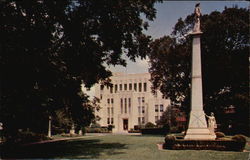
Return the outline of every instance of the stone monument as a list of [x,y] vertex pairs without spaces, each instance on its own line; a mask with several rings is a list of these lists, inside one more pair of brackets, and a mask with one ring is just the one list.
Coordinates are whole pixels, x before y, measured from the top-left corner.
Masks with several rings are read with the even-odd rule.
[[193,31],[191,34],[193,40],[192,41],[192,75],[191,96],[191,107],[189,123],[187,131],[185,136],[184,139],[193,140],[212,140],[216,139],[215,134],[211,134],[210,130],[208,129],[203,108],[203,102],[202,83],[201,62],[201,47],[200,38],[202,34],[200,27],[200,18],[201,14],[200,5],[198,2],[195,7],[195,23]]

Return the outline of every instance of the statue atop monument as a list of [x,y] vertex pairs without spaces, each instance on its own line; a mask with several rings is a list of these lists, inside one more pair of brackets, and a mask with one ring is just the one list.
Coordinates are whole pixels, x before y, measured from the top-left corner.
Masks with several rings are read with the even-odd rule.
[[201,32],[200,27],[200,20],[201,14],[200,3],[197,3],[195,6],[194,15],[195,13],[195,23],[194,27],[193,32]]

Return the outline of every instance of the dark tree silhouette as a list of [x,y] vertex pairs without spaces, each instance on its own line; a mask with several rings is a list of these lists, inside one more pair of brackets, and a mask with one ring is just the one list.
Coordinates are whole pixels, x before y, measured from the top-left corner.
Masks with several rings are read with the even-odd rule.
[[147,1],[141,0],[132,1],[114,0],[66,0],[62,1],[48,0],[35,0],[31,1],[13,0],[11,1],[0,1],[0,44],[1,92],[1,109],[0,121],[4,122],[5,130],[9,134],[13,133],[20,128],[30,128],[38,132],[46,131],[46,127],[48,119],[48,115],[53,115],[55,110],[62,108],[67,108],[68,113],[77,124],[88,125],[93,117],[93,110],[86,94],[81,94],[81,84],[88,88],[100,81],[105,81],[112,73],[106,69],[106,65],[125,65],[126,61],[120,57],[124,54],[134,61],[136,57],[144,58],[149,50],[148,45],[150,41],[150,37],[143,34],[142,30],[148,27],[147,22],[143,21],[141,17],[143,14],[149,21],[154,19],[156,11],[153,4],[158,0],[151,0]]

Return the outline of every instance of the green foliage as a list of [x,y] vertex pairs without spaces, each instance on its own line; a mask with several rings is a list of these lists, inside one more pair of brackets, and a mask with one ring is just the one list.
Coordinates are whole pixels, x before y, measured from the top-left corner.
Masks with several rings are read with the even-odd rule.
[[216,138],[221,138],[225,137],[225,134],[222,132],[216,132],[215,135],[216,133]]
[[26,143],[37,142],[45,140],[49,140],[51,138],[49,138],[43,134],[40,134],[28,131],[23,131],[19,132],[17,133],[19,134],[15,135],[17,136],[11,139],[7,139],[7,143]]
[[234,140],[239,142],[246,143],[247,142],[246,137],[243,135],[239,134],[234,136],[233,135],[232,140]]
[[[201,37],[201,49],[203,86],[204,108],[207,113],[214,112],[218,123],[228,127],[230,120],[235,123],[233,125],[235,131],[248,134],[249,130],[248,120],[249,106],[248,108],[249,100],[248,92],[249,74],[249,9],[236,8],[227,8],[221,13],[216,11],[201,17],[201,29],[203,33]],[[150,71],[152,84],[154,90],[158,89],[162,92],[164,97],[171,99],[172,103],[177,104],[181,104],[180,108],[189,114],[190,109],[190,98],[191,76],[191,68],[192,38],[188,34],[193,28],[193,15],[188,15],[185,20],[179,19],[175,26],[171,36],[167,36],[157,39],[151,43],[151,52],[149,56],[151,65]],[[235,107],[235,114],[232,116],[226,116],[223,110],[231,105]]]
[[113,127],[114,128],[116,127],[113,125],[108,125],[108,131],[112,131]]
[[166,134],[165,139],[166,144],[168,142],[172,142],[176,140],[176,137],[173,135],[167,135]]
[[43,132],[47,130],[47,122],[48,116],[54,117],[55,111],[61,108],[66,108],[66,114],[73,120],[76,125],[84,126],[88,126],[94,118],[93,111],[93,103],[89,101],[88,96],[81,91],[81,84],[88,88],[100,81],[106,84],[109,82],[108,77],[112,75],[110,71],[106,68],[106,65],[125,65],[126,63],[122,56],[125,55],[133,60],[138,57],[145,58],[146,54],[149,50],[148,46],[150,38],[142,33],[142,29],[147,29],[147,23],[141,19],[141,15],[145,15],[145,19],[152,20],[155,16],[154,3],[158,0],[146,1],[127,1],[89,0],[37,1],[0,1],[0,47],[1,53],[0,58],[1,78],[1,109],[0,121],[4,123],[6,135],[14,135],[18,128],[29,128],[36,132]]
[[95,123],[91,124],[90,128],[101,128],[101,125],[98,123]]
[[86,128],[86,133],[109,133],[109,130],[106,128]]
[[145,124],[145,128],[155,128],[156,127],[152,122],[148,122]]

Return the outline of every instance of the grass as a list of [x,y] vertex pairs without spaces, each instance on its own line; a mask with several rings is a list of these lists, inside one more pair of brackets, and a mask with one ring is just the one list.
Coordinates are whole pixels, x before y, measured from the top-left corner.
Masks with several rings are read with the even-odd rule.
[[80,139],[69,140],[43,144],[39,144],[27,146],[17,147],[19,146],[1,146],[1,157],[4,158],[59,158],[72,159],[70,158],[79,159],[109,159],[138,160],[155,159],[159,160],[163,159],[172,160],[178,160],[182,159],[189,160],[194,160],[198,159],[207,160],[213,159],[220,160],[232,160],[247,159],[249,155],[250,147],[248,144],[245,149],[249,152],[240,152],[218,151],[204,150],[200,151],[192,150],[158,150],[156,143],[161,143],[164,141],[164,137],[158,136],[139,136],[117,135],[106,135],[108,136],[87,137]]

